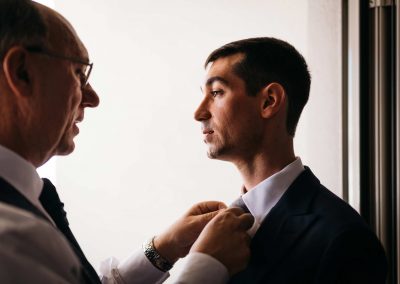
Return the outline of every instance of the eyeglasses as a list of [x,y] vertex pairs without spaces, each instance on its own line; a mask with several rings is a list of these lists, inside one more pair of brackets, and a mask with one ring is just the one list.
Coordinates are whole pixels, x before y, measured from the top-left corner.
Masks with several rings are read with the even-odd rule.
[[93,63],[89,63],[76,58],[65,56],[50,52],[39,46],[29,46],[25,47],[27,51],[34,53],[37,53],[41,54],[58,59],[71,61],[71,62],[80,64],[85,65],[85,67],[80,75],[81,84],[81,88],[83,89],[87,86],[89,77],[91,73],[93,67]]

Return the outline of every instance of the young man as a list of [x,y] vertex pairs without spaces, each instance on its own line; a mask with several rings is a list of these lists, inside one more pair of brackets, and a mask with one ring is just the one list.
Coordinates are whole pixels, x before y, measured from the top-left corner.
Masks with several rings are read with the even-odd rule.
[[311,79],[306,62],[293,46],[283,41],[272,38],[252,38],[229,43],[212,52],[206,60],[206,76],[203,88],[204,98],[195,113],[195,119],[200,122],[210,158],[233,162],[243,178],[243,195],[234,205],[249,211],[255,218],[255,224],[249,232],[253,237],[251,245],[251,257],[248,268],[231,278],[230,283],[385,283],[386,271],[386,260],[381,244],[355,210],[324,187],[313,174],[294,153],[293,140],[299,117],[308,99]]

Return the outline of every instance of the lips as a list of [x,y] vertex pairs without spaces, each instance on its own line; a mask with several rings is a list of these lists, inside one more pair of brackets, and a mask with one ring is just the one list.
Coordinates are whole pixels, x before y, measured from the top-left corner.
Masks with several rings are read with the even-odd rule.
[[73,125],[73,129],[76,135],[79,133],[79,129],[77,125],[77,124],[82,122],[84,117],[84,114],[83,113],[80,115],[74,120]]
[[204,127],[202,127],[202,132],[204,137],[203,141],[206,143],[211,143],[214,132],[214,130],[210,128]]
[[211,134],[212,134],[215,132],[211,129],[204,129],[203,132],[204,135]]
[[84,118],[84,114],[83,113],[76,118],[74,123],[78,123],[82,122]]
[[73,131],[75,135],[79,134],[79,129],[77,125],[75,124],[77,123],[73,124],[73,128],[72,126],[73,130]]

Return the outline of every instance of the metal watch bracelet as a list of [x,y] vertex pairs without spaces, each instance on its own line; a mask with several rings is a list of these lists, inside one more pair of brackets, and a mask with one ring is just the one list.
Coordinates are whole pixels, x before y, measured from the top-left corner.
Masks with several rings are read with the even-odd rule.
[[149,240],[143,243],[143,247],[144,253],[145,255],[154,266],[158,269],[164,272],[166,272],[170,270],[173,266],[169,261],[159,254],[159,252],[155,249],[154,244],[154,240],[155,236]]

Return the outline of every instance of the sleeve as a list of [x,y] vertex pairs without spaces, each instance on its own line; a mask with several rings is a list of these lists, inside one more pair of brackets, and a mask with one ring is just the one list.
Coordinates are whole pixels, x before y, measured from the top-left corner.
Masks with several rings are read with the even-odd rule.
[[[153,266],[141,250],[138,250],[127,259],[120,264],[115,258],[108,259],[101,264],[100,269],[101,276],[100,277],[103,284],[157,284],[162,283],[169,277],[169,273],[164,273]],[[183,271],[174,283],[178,284],[202,284],[206,283],[221,284],[226,283],[229,278],[228,271],[224,265],[214,258],[208,255],[200,253],[190,253],[188,257],[186,264]]]
[[186,264],[182,272],[174,283],[177,284],[202,284],[206,283],[221,284],[226,283],[229,279],[228,271],[226,267],[220,262],[216,259],[206,254],[195,252],[189,254]]
[[111,258],[106,260],[101,263],[100,268],[100,278],[103,284],[141,284],[145,283],[154,284],[163,283],[169,276],[168,272],[163,272],[155,267],[151,263],[144,254],[142,250],[139,250],[134,253],[127,259],[120,263],[115,258]]

